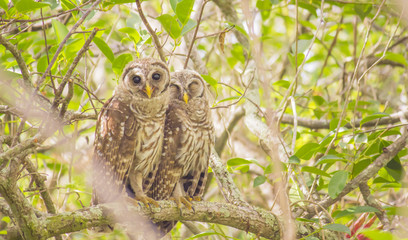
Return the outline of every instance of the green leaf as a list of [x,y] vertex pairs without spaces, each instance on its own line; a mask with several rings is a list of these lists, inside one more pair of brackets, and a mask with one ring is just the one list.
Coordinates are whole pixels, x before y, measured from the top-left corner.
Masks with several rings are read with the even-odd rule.
[[388,162],[385,168],[389,175],[390,175],[399,183],[406,174],[398,157],[394,157],[391,161]]
[[364,123],[377,119],[389,116],[389,114],[380,112],[376,113],[375,113],[366,117],[362,119],[360,123],[360,127],[363,126]]
[[261,175],[262,176],[257,176],[254,180],[253,187],[256,187],[264,183],[265,183],[266,179],[266,177]]
[[103,40],[101,38],[95,37],[93,40],[93,41],[96,45],[107,58],[112,64],[114,60],[115,60],[113,52],[107,43]]
[[69,32],[66,26],[60,22],[56,20],[53,19],[52,21],[52,25],[55,33],[56,34],[58,43],[61,43],[62,41],[68,33]]
[[0,7],[3,9],[7,12],[8,10],[8,1],[6,0],[0,0]]
[[191,19],[189,19],[187,23],[187,24],[184,25],[182,30],[181,32],[181,36],[183,36],[188,32],[195,28],[197,24],[197,22]]
[[298,158],[306,160],[308,160],[314,155],[316,151],[319,147],[321,145],[311,142],[313,143],[308,143],[302,146],[295,154]]
[[[392,232],[387,232],[375,229],[375,230],[362,229],[361,234],[371,240],[398,240],[401,238],[398,238],[391,233]],[[405,240],[407,239],[405,238],[404,238]]]
[[293,155],[289,157],[289,159],[288,163],[296,164],[300,164],[300,159],[295,155]]
[[343,158],[335,155],[327,155],[322,157],[315,163],[315,167],[317,165],[328,163],[333,163],[339,161],[346,162],[348,161]]
[[322,104],[326,104],[326,101],[323,97],[316,95],[312,97],[313,101],[319,106],[324,105]]
[[275,86],[279,86],[287,89],[290,87],[290,82],[285,80],[279,80],[275,82],[271,85]]
[[161,24],[165,30],[170,36],[170,37],[174,39],[174,40],[180,37],[181,31],[180,25],[174,17],[168,14],[164,14],[158,17],[157,18],[157,19]]
[[3,221],[7,223],[10,223],[11,219],[10,221],[10,217],[6,216],[2,217],[1,221]]
[[134,29],[134,28],[129,27],[126,27],[119,29],[119,31],[125,33],[132,39],[135,44],[137,44],[141,39],[139,32]]
[[355,177],[363,170],[368,167],[371,163],[372,162],[371,159],[364,159],[354,164],[352,172],[352,176]]
[[51,6],[47,3],[36,2],[33,0],[13,0],[14,7],[18,10],[17,11],[24,13],[25,12],[33,11],[37,9],[49,6]]
[[249,164],[253,163],[252,161],[241,158],[232,158],[227,161],[227,165],[230,166],[236,166],[245,164]]
[[170,4],[173,11],[174,12],[176,12],[176,8],[178,3],[183,0],[170,0]]
[[404,56],[401,54],[390,52],[386,52],[384,59],[390,60],[394,62],[399,63],[407,67],[408,63]]
[[121,74],[123,69],[126,65],[128,63],[133,59],[132,55],[128,53],[126,53],[117,57],[114,61],[112,65],[112,69],[116,75],[120,75]]
[[219,101],[218,101],[216,105],[218,105],[220,103],[229,101],[236,100],[240,98],[240,96],[231,96],[233,97],[228,97],[223,99]]
[[322,170],[319,169],[315,167],[305,166],[303,167],[302,167],[301,171],[303,172],[307,172],[327,177],[331,177],[331,175]]
[[341,191],[342,191],[346,184],[346,182],[348,178],[349,172],[345,171],[337,171],[332,177],[328,185],[328,192],[330,197],[334,199],[335,198],[336,198]]
[[373,207],[369,206],[358,206],[354,207],[351,207],[336,214],[335,217],[337,219],[346,216],[363,213],[368,212],[379,212],[379,210]]
[[272,172],[272,166],[270,163],[266,168],[265,166],[264,173],[265,175],[273,173]]
[[333,224],[328,224],[322,227],[324,228],[322,229],[326,229],[340,232],[351,234],[351,233],[350,229],[346,226],[341,224],[337,224],[335,223]]
[[176,7],[176,11],[175,12],[177,17],[184,26],[188,21],[190,17],[194,4],[194,0],[181,0],[183,1],[178,2]]
[[243,49],[242,45],[237,43],[238,44],[233,44],[233,49],[231,51],[232,56],[243,64],[245,63],[245,58]]
[[0,233],[0,235],[7,235],[7,230],[1,230]]
[[[300,39],[299,41],[298,39],[298,54],[301,53],[305,52],[309,47],[312,41],[312,39],[308,40],[304,39]],[[293,43],[291,48],[291,52],[294,53],[295,53],[296,47],[296,43]],[[298,58],[298,64],[300,64],[301,60],[300,62]]]
[[210,76],[211,75],[201,75],[205,81],[213,87],[216,88],[216,86],[218,83],[218,81]]
[[355,11],[362,21],[363,21],[365,17],[369,14],[372,8],[372,5],[370,4],[356,4],[355,3],[354,8]]
[[359,133],[361,134],[357,134],[354,138],[354,142],[358,144],[365,143],[369,142],[368,141],[367,135],[363,133]]
[[41,72],[41,73],[45,72],[45,71],[48,66],[48,60],[46,55],[42,56],[37,62],[37,72]]

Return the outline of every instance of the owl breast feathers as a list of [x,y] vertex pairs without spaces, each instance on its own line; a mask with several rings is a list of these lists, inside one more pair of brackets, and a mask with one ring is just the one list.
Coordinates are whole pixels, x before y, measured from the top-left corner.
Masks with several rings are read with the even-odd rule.
[[[166,112],[166,118],[164,130],[164,140],[161,160],[154,182],[148,192],[147,195],[157,200],[168,199],[171,197],[182,202],[187,198],[199,199],[203,194],[206,183],[208,171],[208,165],[211,149],[214,143],[214,131],[211,119],[209,106],[205,83],[199,74],[193,71],[187,70],[172,73],[170,85],[170,99],[168,108]],[[163,233],[167,233],[174,226],[175,222],[161,222],[157,224]]]
[[160,160],[162,148],[165,113],[168,106],[168,87],[170,79],[169,71],[165,63],[151,58],[135,60],[126,66],[122,75],[121,80],[112,97],[106,102],[101,110],[97,121],[93,162],[94,175],[93,182],[93,204],[114,201],[126,190],[126,184],[130,186],[130,190],[135,198],[146,203],[153,201],[146,196],[143,190],[143,180],[147,184],[146,189],[151,184],[153,176]]

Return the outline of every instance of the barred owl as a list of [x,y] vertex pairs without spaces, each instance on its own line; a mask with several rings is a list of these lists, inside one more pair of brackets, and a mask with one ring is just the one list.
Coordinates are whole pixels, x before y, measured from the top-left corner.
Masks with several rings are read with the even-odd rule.
[[[152,183],[161,155],[166,108],[168,107],[168,87],[170,80],[170,74],[166,64],[158,60],[147,58],[134,61],[125,67],[120,83],[116,88],[113,96],[104,105],[99,115],[96,128],[96,134],[93,160],[94,174],[92,204],[116,201],[118,197],[125,196],[125,190],[134,198],[146,204],[157,204],[154,200],[146,196],[145,191]],[[130,189],[126,189],[126,185],[130,185]]]
[[[208,170],[208,165],[211,149],[214,143],[214,131],[211,119],[208,99],[206,89],[205,82],[197,72],[189,70],[185,70],[172,73],[169,89],[170,95],[169,106],[166,112],[166,116],[162,157],[154,183],[146,194],[157,200],[174,198],[180,208],[181,203],[190,208],[191,204],[188,200],[192,198],[197,200],[201,198],[206,183]],[[163,234],[169,232],[176,222],[158,222],[157,225]]]

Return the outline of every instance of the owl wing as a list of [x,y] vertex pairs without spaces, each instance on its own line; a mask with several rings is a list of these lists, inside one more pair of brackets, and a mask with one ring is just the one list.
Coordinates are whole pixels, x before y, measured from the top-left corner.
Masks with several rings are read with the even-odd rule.
[[199,150],[189,154],[195,154],[191,164],[196,167],[194,167],[188,172],[181,176],[180,182],[186,195],[194,198],[197,197],[201,198],[204,192],[205,186],[207,181],[208,171],[209,158],[211,153],[211,148],[214,144],[213,137],[213,128],[211,124],[207,124],[209,125],[198,129],[199,133],[195,132],[191,138],[195,138],[195,143],[199,145]]
[[176,156],[181,144],[182,130],[182,124],[179,116],[174,106],[170,104],[167,110],[164,131],[163,147],[162,152],[162,156],[155,176],[154,181],[146,195],[156,200],[165,200],[171,197],[175,187],[180,178],[182,171],[182,167],[176,160]]
[[115,98],[110,98],[104,105],[99,115],[96,127],[95,145],[93,159],[93,169],[94,173],[93,180],[93,204],[113,201],[119,197],[124,187],[124,181],[127,175],[133,160],[134,153],[136,146],[136,137],[134,133],[137,129],[137,125],[136,120],[128,106]]

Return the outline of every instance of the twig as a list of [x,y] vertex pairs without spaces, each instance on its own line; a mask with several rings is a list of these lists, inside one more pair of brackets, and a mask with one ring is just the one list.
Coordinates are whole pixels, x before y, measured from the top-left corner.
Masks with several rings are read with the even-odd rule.
[[37,83],[37,89],[39,88],[47,76],[57,59],[65,44],[70,37],[83,22],[90,13],[102,0],[96,0],[92,5],[82,16],[75,24],[70,30],[65,37],[61,42],[58,47],[52,59],[44,73]]
[[381,206],[375,199],[371,194],[370,191],[369,187],[366,182],[364,182],[359,184],[359,188],[367,205],[371,206],[379,210],[380,211],[375,213],[383,225],[385,230],[388,230],[390,226],[390,223],[385,211]]
[[194,43],[196,39],[196,36],[200,25],[203,12],[205,6],[208,1],[209,3],[209,0],[204,0],[202,5],[200,11],[199,17],[197,21],[197,25],[194,32],[193,37],[191,41],[189,49],[187,54],[186,59],[184,66],[184,69],[188,68],[187,67],[190,56]]
[[140,17],[146,28],[150,34],[157,50],[161,60],[164,62],[166,62],[165,54],[163,50],[158,37],[154,30],[152,29],[143,12],[141,5],[140,0],[135,0],[139,14]]
[[[359,184],[366,182],[371,178],[375,176],[381,168],[382,168],[394,157],[406,146],[406,142],[408,137],[408,133],[405,131],[401,137],[400,137],[394,142],[390,145],[384,149],[383,153],[371,164],[366,168],[358,175],[349,182],[343,189],[336,198],[326,197],[328,198],[318,203],[325,208],[327,208],[338,201],[347,194],[358,187],[359,187]],[[311,218],[314,214],[313,209],[308,208],[308,213],[305,218]]]
[[237,124],[242,118],[245,114],[244,110],[241,107],[234,115],[228,126],[218,138],[216,139],[215,144],[215,150],[219,156],[220,155],[221,155],[224,148],[227,142],[228,138],[228,137]]
[[[96,34],[99,30],[98,28],[94,28],[86,41],[82,47],[78,52],[72,63],[69,68],[55,94],[54,102],[53,104],[53,108],[57,108],[56,107],[59,103],[59,99],[65,87],[66,83],[70,81],[72,84],[72,80],[70,80],[71,77],[74,70],[84,54],[88,49],[92,41]],[[64,116],[66,110],[67,104],[65,104],[65,106],[61,108],[60,113],[60,117]]]

